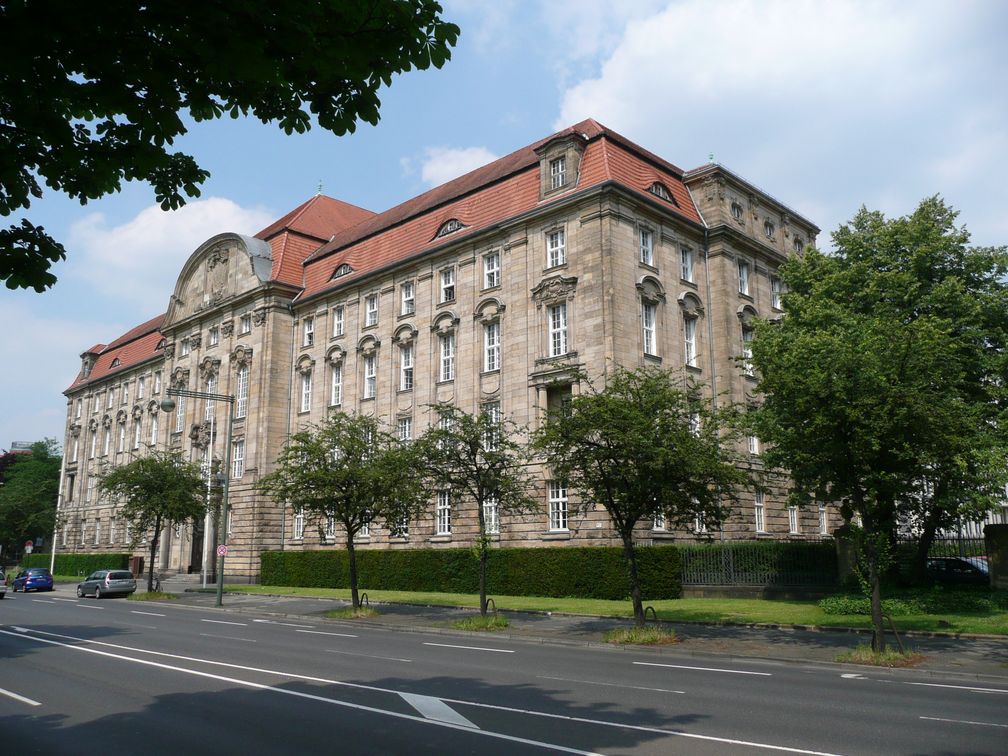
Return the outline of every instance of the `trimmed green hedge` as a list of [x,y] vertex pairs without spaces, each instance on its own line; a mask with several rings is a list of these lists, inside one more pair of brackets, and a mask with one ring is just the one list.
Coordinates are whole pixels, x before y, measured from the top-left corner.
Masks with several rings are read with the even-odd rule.
[[[504,548],[491,551],[488,566],[488,593],[504,595],[588,598],[622,600],[629,596],[627,570],[620,547],[564,547],[560,548]],[[469,593],[478,592],[478,559],[470,549],[424,549],[420,550],[356,550],[360,588],[364,589]],[[348,588],[348,558],[345,549],[314,551],[266,551],[261,553],[261,583],[268,586]],[[644,599],[648,601],[681,597],[680,556],[674,545],[637,548],[638,570]]]
[[[128,569],[130,554],[126,553],[106,553],[86,554],[68,553],[64,554],[56,553],[54,572],[60,575],[77,575],[81,573],[89,574],[97,569]],[[29,554],[22,556],[21,567],[50,567],[51,554]]]

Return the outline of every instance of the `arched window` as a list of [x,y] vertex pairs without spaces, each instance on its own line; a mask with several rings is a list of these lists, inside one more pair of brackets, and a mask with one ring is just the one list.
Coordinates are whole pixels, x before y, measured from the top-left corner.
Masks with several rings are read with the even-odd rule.
[[457,219],[453,218],[444,222],[437,231],[435,238],[439,238],[465,228],[465,226]]
[[352,267],[347,263],[342,263],[337,267],[332,275],[331,280],[342,277],[347,275],[353,271]]
[[675,204],[675,202],[668,188],[663,183],[655,181],[651,184],[648,191],[654,195],[666,201]]

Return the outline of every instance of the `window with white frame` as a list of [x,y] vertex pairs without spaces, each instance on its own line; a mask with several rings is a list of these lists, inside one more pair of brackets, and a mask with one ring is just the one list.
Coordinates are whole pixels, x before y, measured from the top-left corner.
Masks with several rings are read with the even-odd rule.
[[327,514],[325,528],[325,538],[328,540],[334,540],[336,533],[336,521],[335,517]]
[[342,404],[342,362],[331,366],[330,401],[330,405],[334,406]]
[[484,371],[495,371],[500,369],[501,365],[501,348],[500,325],[499,320],[484,324]]
[[487,254],[483,257],[484,283],[484,288],[487,289],[496,287],[500,285],[500,275],[501,271],[500,264],[500,253],[495,251]]
[[364,356],[363,365],[364,378],[363,393],[363,399],[373,399],[376,395],[377,357],[375,354],[369,354]]
[[439,348],[440,360],[439,381],[450,381],[454,380],[455,372],[455,334],[450,332],[439,336]]
[[770,279],[771,301],[771,306],[775,309],[782,309],[782,288],[781,279],[773,275]]
[[404,441],[410,441],[412,438],[412,417],[400,417],[397,421],[397,431],[399,440]]
[[451,528],[451,502],[450,491],[446,490],[442,490],[437,492],[436,521],[435,535],[450,535],[452,531]]
[[[77,398],[75,405],[75,418],[79,419],[82,414],[82,400]],[[142,396],[138,397],[142,399]]]
[[654,252],[653,248],[654,238],[654,234],[651,230],[643,228],[639,230],[639,242],[640,262],[646,265],[654,266]]
[[301,372],[300,412],[308,412],[311,407],[312,381],[312,372]]
[[96,546],[100,544],[101,526],[101,518],[97,517],[95,520],[95,524],[94,537],[93,544]]
[[564,302],[548,307],[549,333],[549,357],[564,356],[568,351],[567,329],[568,325],[567,316],[567,304]]
[[701,418],[699,413],[694,411],[689,413],[688,418],[688,423],[690,431],[694,436],[699,436],[701,429]]
[[547,249],[547,268],[557,267],[566,263],[565,236],[565,229],[557,229],[546,233]]
[[697,318],[689,315],[684,315],[683,319],[684,337],[684,361],[686,366],[691,367],[698,367],[697,355],[696,332]]
[[680,262],[681,260],[681,279],[688,282],[694,282],[694,254],[692,249],[684,247],[681,250]]
[[153,393],[156,394],[160,393],[161,389],[161,371],[155,371],[154,378]]
[[129,397],[128,393],[129,383],[125,381],[122,385],[121,396],[120,402],[123,404],[129,404]]
[[65,548],[68,544],[68,524],[64,522],[61,535],[61,545]]
[[566,485],[558,481],[549,481],[548,492],[549,530],[554,531],[563,531],[568,530],[568,494]]
[[175,432],[177,433],[182,432],[184,426],[186,397],[182,396],[177,397],[175,424]]
[[114,387],[110,387],[107,392],[107,399],[106,408],[110,408],[113,406],[114,402],[115,395],[115,391]]
[[73,442],[72,449],[71,462],[78,462],[79,444],[79,437],[74,437]]
[[400,390],[405,391],[412,390],[414,385],[414,370],[413,357],[414,351],[412,343],[400,344],[399,351],[400,377]]
[[145,394],[146,380],[145,376],[138,377],[137,386],[137,401],[141,400],[145,398]]
[[214,326],[209,329],[208,334],[208,346],[215,346],[219,344],[220,330],[218,326]]
[[114,515],[110,517],[109,528],[109,537],[108,541],[109,545],[115,544],[116,538],[117,523],[117,519]]
[[90,440],[90,447],[89,458],[94,459],[96,454],[97,438],[97,431],[92,429]]
[[306,347],[312,346],[314,343],[315,320],[313,316],[308,316],[303,318],[302,323],[302,345]]
[[482,413],[486,414],[491,427],[488,429],[483,441],[484,447],[487,451],[492,451],[496,450],[499,442],[500,431],[498,427],[501,421],[501,409],[499,401],[484,403],[481,408]]
[[748,435],[748,450],[750,455],[760,455],[760,442],[758,436],[754,435]]
[[799,236],[795,236],[793,240],[793,247],[796,252],[801,253],[804,249],[805,243],[803,239]]
[[235,416],[238,418],[246,417],[247,412],[249,389],[249,365],[242,365],[237,369],[236,380],[236,393]]
[[702,512],[695,514],[694,523],[694,532],[700,534],[707,532],[706,514]]
[[740,294],[746,295],[750,295],[750,285],[749,281],[750,275],[750,264],[746,261],[739,260],[737,264],[738,276],[738,290]]
[[[215,411],[215,400],[207,399],[205,403],[204,414],[204,420],[209,421],[214,417]],[[213,375],[207,377],[206,388],[206,393],[215,393],[217,388],[217,377]]]
[[233,441],[232,448],[232,478],[241,478],[244,472],[245,452],[245,443],[243,439]]
[[93,500],[94,493],[96,481],[95,476],[89,475],[86,481],[85,496],[84,501],[89,502]]
[[245,313],[239,317],[239,334],[241,335],[250,334],[252,326],[251,313]]
[[762,533],[766,532],[765,521],[765,510],[764,493],[756,490],[754,498],[755,527],[757,533]]
[[549,161],[550,175],[550,186],[551,190],[555,190],[564,186],[566,173],[566,156],[561,156]]
[[103,449],[102,453],[104,457],[110,453],[111,438],[111,428],[106,428],[103,435]]
[[827,508],[825,503],[819,501],[818,508],[818,517],[819,533],[822,535],[828,535],[828,525]]
[[180,354],[182,357],[186,356],[190,354],[190,342],[188,337],[182,339],[180,345]]
[[151,416],[151,421],[149,442],[152,446],[156,444],[158,439],[158,415],[155,414]]
[[125,423],[119,423],[118,428],[118,433],[117,452],[121,453],[125,450],[126,432],[126,428]]
[[453,302],[455,299],[455,283],[454,268],[448,268],[441,271],[440,276],[440,303]]
[[333,308],[333,316],[332,337],[338,337],[344,335],[345,319],[345,307],[342,305],[338,305]]
[[752,344],[754,332],[752,328],[747,327],[743,327],[742,332],[742,357],[743,371],[745,375],[750,377],[754,375],[754,370],[752,362]]
[[656,337],[656,314],[657,308],[654,303],[644,301],[641,305],[642,339],[644,355],[654,356],[657,354]]
[[356,538],[361,539],[370,538],[370,528],[371,522],[369,521],[360,526],[359,530],[357,531]]
[[664,511],[659,511],[654,514],[652,530],[662,531],[666,530],[666,515]]
[[82,545],[86,542],[87,532],[87,519],[82,517],[80,524],[80,544]]
[[485,533],[489,534],[496,534],[500,532],[498,501],[492,497],[488,497],[484,502],[483,507]]
[[413,281],[405,281],[400,287],[401,306],[400,315],[410,315],[415,313],[415,289]]
[[796,534],[800,533],[800,524],[798,512],[798,507],[794,505],[788,507],[789,532],[792,534]]
[[227,512],[226,525],[227,534],[229,538],[233,536],[233,519],[234,511],[229,508]]
[[142,423],[140,418],[136,418],[134,421],[133,448],[138,450],[141,442],[142,428]]
[[765,236],[769,239],[773,239],[775,235],[775,226],[773,222],[767,220],[764,224],[764,230]]
[[299,508],[295,512],[293,524],[293,540],[302,540],[304,536],[304,528],[305,520],[303,508]]
[[378,309],[379,295],[375,293],[368,295],[365,299],[365,326],[368,327],[378,325]]

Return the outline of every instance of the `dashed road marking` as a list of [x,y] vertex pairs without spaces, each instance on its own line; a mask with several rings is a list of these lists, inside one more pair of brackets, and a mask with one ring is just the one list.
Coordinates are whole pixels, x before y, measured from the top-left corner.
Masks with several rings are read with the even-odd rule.
[[41,703],[34,700],[10,691],[0,688],[0,695],[4,695],[31,706],[41,706]]
[[633,665],[661,667],[683,669],[714,672],[738,674],[758,676],[772,676],[772,673],[716,668],[710,668],[693,666],[657,663],[634,661]]
[[504,653],[510,654],[515,652],[512,650],[482,647],[475,647],[460,645],[446,644],[440,643],[424,642],[423,645],[439,647],[443,647],[467,650],[485,651],[489,652]]
[[993,727],[1000,728],[1004,728],[1008,729],[1008,724],[990,723],[974,721],[942,718],[936,717],[920,716],[919,719],[942,722]]

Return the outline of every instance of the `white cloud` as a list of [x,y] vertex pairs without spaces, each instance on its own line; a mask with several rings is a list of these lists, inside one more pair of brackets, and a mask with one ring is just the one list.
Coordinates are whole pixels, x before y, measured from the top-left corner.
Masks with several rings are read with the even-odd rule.
[[451,148],[442,146],[426,147],[421,164],[421,178],[429,187],[437,186],[497,159],[498,156],[484,147]]
[[191,202],[176,211],[163,211],[157,206],[148,207],[123,224],[110,227],[103,213],[93,213],[72,225],[69,236],[69,269],[109,297],[151,305],[153,311],[165,307],[183,264],[201,243],[218,234],[228,231],[252,235],[276,219],[272,213],[262,208],[244,208],[229,199],[213,197]]

